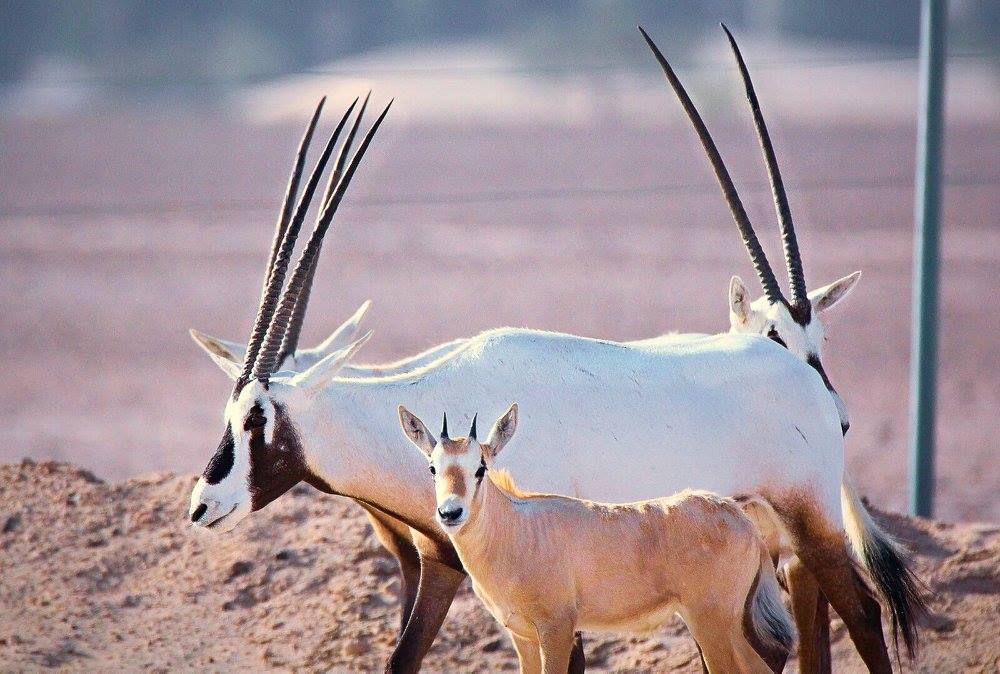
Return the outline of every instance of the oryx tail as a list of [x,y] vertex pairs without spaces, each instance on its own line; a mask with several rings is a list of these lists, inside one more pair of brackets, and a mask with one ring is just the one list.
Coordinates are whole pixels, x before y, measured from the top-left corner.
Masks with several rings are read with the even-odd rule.
[[842,507],[846,530],[852,546],[876,590],[890,610],[894,642],[898,653],[898,641],[901,634],[908,653],[911,658],[915,655],[918,645],[917,622],[930,612],[926,603],[927,586],[914,574],[911,557],[902,545],[877,525],[851,486],[845,482],[841,489]]

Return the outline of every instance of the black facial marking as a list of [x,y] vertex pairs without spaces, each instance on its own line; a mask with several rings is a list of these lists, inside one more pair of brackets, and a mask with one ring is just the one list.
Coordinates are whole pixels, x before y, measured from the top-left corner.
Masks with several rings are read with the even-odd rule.
[[805,361],[819,373],[828,391],[835,392],[835,390],[826,374],[818,357],[814,354],[810,354]]
[[270,443],[266,442],[263,427],[250,427],[249,451],[250,457],[249,487],[251,495],[251,506],[253,511],[261,509],[303,480],[313,484],[315,478],[306,464],[300,440],[282,405],[273,402],[274,433]]
[[190,518],[191,522],[197,522],[204,514],[207,510],[207,504],[201,503],[191,515]]
[[804,327],[810,323],[811,319],[812,309],[811,302],[805,301],[801,303],[791,304],[786,305],[793,320],[799,325]]
[[203,474],[203,476],[207,483],[211,485],[217,484],[223,480],[230,472],[234,463],[234,440],[231,428],[227,423],[225,432],[216,453],[209,462]]
[[787,345],[777,332],[774,326],[772,325],[767,333],[767,337],[778,344],[787,349]]
[[482,481],[483,478],[487,469],[487,467],[485,463],[485,459],[481,459],[481,463],[475,474],[475,477],[477,481],[477,484]]

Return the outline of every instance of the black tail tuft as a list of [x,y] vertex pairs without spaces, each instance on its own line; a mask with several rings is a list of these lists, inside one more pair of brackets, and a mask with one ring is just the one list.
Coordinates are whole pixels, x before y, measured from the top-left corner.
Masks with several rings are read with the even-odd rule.
[[930,613],[925,599],[930,589],[915,575],[910,566],[910,560],[902,548],[885,533],[874,527],[865,532],[863,544],[864,565],[883,600],[889,605],[895,651],[899,658],[899,637],[901,633],[908,654],[911,659],[915,656],[918,645],[917,624]]

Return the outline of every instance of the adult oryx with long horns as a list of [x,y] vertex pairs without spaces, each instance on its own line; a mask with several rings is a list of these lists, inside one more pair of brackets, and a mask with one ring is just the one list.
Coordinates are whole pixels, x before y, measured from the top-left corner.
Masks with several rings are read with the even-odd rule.
[[862,525],[842,515],[843,441],[837,409],[816,371],[773,342],[750,336],[727,334],[679,342],[668,340],[626,344],[530,330],[499,329],[476,336],[439,360],[414,371],[389,377],[349,379],[337,375],[368,335],[300,370],[280,370],[282,345],[334,214],[388,106],[369,131],[340,178],[331,182],[314,229],[286,285],[284,280],[306,211],[352,105],[295,202],[302,164],[297,160],[278,227],[279,240],[242,365],[215,360],[236,383],[225,409],[223,439],[191,494],[189,516],[196,526],[227,531],[302,480],[326,492],[352,497],[368,511],[378,536],[399,559],[402,572],[403,632],[388,666],[392,671],[415,671],[438,630],[464,574],[455,552],[434,522],[434,494],[422,464],[399,435],[395,410],[400,402],[422,414],[444,407],[497,416],[515,393],[527,406],[521,428],[534,441],[530,453],[513,442],[501,463],[524,488],[608,501],[630,501],[659,496],[690,487],[730,494],[757,494],[780,515],[788,547],[812,572],[846,624],[866,663],[877,672],[891,669],[881,629],[879,604],[871,597],[846,545],[846,529]]
[[[751,304],[746,286],[737,275],[731,279],[729,296],[731,331],[765,335],[803,360],[818,373],[836,404],[843,434],[850,426],[846,405],[826,374],[821,358],[824,330],[821,315],[849,293],[861,275],[858,271],[812,292],[808,292],[788,199],[774,150],[746,63],[730,30],[722,24],[742,80],[767,171],[778,220],[789,282],[789,298],[785,297],[760,244],[731,177],[704,122],[673,69],[646,32],[639,28],[697,133],[725,197],[762,286],[765,295]],[[889,607],[894,639],[901,635],[911,658],[917,646],[916,622],[927,610],[922,594],[924,587],[909,567],[908,555],[895,540],[875,524],[847,479],[842,488],[844,516],[860,525],[848,530],[856,554],[875,589]],[[800,668],[804,671],[830,671],[828,605],[814,578],[800,560],[793,560],[786,568],[800,640]]]

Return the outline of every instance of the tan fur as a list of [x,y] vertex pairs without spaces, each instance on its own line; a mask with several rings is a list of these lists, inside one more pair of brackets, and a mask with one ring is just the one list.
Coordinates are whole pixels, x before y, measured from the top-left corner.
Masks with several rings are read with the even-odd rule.
[[468,522],[451,537],[478,594],[496,618],[510,630],[524,671],[565,672],[576,629],[648,633],[676,612],[682,616],[698,642],[710,672],[772,672],[748,640],[744,625],[751,594],[760,573],[775,574],[768,553],[755,528],[734,501],[706,492],[685,491],[671,497],[620,505],[604,504],[561,496],[528,494],[518,489],[508,473],[490,470],[473,499]]
[[466,477],[463,470],[457,466],[450,466],[444,472],[441,478],[447,488],[454,494],[459,497],[463,497],[467,494],[466,485]]

